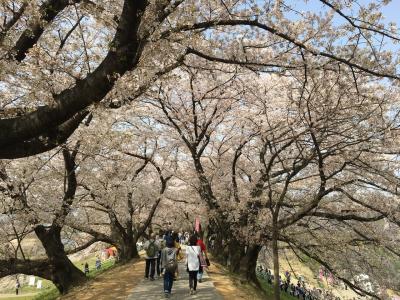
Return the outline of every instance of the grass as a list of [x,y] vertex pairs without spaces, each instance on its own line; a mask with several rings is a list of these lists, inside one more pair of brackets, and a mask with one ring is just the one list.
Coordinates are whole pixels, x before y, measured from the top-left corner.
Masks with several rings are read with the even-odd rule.
[[[3,300],[9,300],[13,299],[22,300],[29,300],[36,299],[36,296],[28,295],[25,294],[33,294],[33,293],[37,294],[39,290],[35,287],[37,286],[31,286],[25,285],[20,288],[18,296],[8,297],[1,297],[0,293],[0,299]],[[42,292],[47,292],[50,290],[57,290],[53,283],[49,280],[41,279],[42,281],[42,288],[40,293],[38,294],[42,294]],[[16,289],[7,289],[9,290],[2,291],[2,294],[13,294],[14,296],[15,290]],[[37,300],[42,300],[47,298],[37,298]],[[49,298],[52,299],[56,299],[54,298]]]
[[41,292],[37,295],[30,299],[33,300],[53,300],[58,299],[56,298],[60,296],[60,294],[56,287],[54,286],[55,287],[48,288],[48,289]]
[[[96,256],[93,256],[93,257],[80,261],[74,263],[75,266],[80,269],[83,270],[84,264],[87,262],[89,265],[89,271],[88,278],[91,279],[108,270],[115,266],[115,261],[110,259],[102,262],[101,269],[97,270],[95,267]],[[33,298],[30,300],[55,300],[60,294],[57,288],[56,288],[53,283],[52,286],[48,288],[49,289],[43,291]]]
[[[1,298],[1,300],[15,299],[20,300],[54,300],[61,295],[56,287],[51,281],[39,278],[43,281],[41,290],[38,290],[35,286],[31,286],[25,285],[21,287],[20,292],[20,296],[16,297],[8,298]],[[84,260],[74,262],[74,265],[78,268],[82,270],[86,261],[89,265],[89,272],[88,276],[89,280],[97,276],[105,271],[110,269],[115,266],[115,261],[111,259],[102,262],[101,270],[96,270],[95,265],[96,257],[94,254],[93,256]],[[15,289],[11,289],[4,292],[12,294],[15,293]],[[31,293],[38,293],[34,296],[30,295],[24,296],[24,294],[28,294]]]

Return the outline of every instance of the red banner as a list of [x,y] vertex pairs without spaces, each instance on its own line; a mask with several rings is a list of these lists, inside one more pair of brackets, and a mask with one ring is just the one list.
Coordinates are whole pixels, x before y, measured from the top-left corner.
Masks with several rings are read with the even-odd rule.
[[197,218],[195,220],[195,230],[196,232],[200,232],[201,227],[200,226],[200,220],[201,219]]

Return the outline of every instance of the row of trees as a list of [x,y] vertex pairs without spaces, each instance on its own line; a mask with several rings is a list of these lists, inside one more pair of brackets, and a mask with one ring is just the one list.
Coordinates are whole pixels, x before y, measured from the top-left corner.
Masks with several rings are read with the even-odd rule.
[[[215,236],[216,257],[235,271],[256,282],[255,268],[259,251],[265,244],[272,248],[275,277],[279,276],[279,246],[288,247],[319,262],[358,293],[378,298],[399,280],[392,264],[382,263],[382,257],[398,258],[399,214],[397,157],[398,103],[398,32],[394,24],[386,24],[380,12],[382,1],[373,1],[367,6],[358,6],[357,1],[318,1],[318,9],[300,1],[307,12],[301,12],[293,1],[165,1],[71,1],[50,0],[38,2],[2,1],[3,24],[0,35],[2,72],[0,135],[0,157],[4,159],[1,176],[3,240],[16,246],[12,259],[5,250],[0,275],[31,272],[54,281],[62,292],[84,279],[81,272],[73,267],[61,242],[62,234],[81,241],[78,251],[97,241],[116,245],[124,262],[137,255],[136,243],[151,223],[160,224],[175,220],[176,226],[200,213],[208,218],[208,234]],[[46,259],[28,259],[20,245],[26,235],[34,232],[46,250]],[[367,272],[380,289],[370,292],[353,282],[354,275]],[[275,297],[279,300],[279,285],[275,283]]]

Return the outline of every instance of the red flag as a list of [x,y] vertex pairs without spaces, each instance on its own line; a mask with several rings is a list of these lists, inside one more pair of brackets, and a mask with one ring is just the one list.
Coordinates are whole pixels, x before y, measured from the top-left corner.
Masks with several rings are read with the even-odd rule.
[[201,219],[197,218],[195,220],[195,230],[196,232],[200,232],[200,220]]

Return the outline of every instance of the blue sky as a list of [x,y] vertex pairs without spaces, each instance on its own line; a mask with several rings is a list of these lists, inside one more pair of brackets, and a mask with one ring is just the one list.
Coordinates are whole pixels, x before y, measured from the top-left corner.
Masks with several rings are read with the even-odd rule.
[[[285,3],[287,3],[293,8],[298,11],[303,11],[318,12],[327,11],[331,9],[324,5],[321,1],[317,0],[285,0]],[[400,26],[400,0],[392,0],[388,5],[382,6],[381,11],[384,17],[384,23],[387,24],[392,22],[396,23],[399,28]],[[377,3],[379,0],[356,0],[351,9],[352,10],[346,9],[341,10],[348,15],[356,15],[360,7],[367,7],[371,3]],[[393,42],[386,37],[384,40],[385,45],[384,48],[388,50],[396,51],[400,51],[400,44],[393,44]],[[337,25],[347,23],[347,22],[344,18],[337,14],[336,14],[333,22]],[[294,13],[287,13],[287,17],[295,19],[299,17]],[[380,43],[380,39],[376,39],[377,45]],[[331,2],[333,0],[328,0]]]
[[[386,22],[394,22],[398,23],[399,19],[400,11],[400,0],[393,0],[387,5],[382,7],[382,12],[386,19]],[[287,2],[294,6],[300,10],[309,10],[314,11],[321,10],[323,4],[318,0],[309,0],[304,8],[304,1],[294,0],[288,0]],[[367,6],[369,3],[377,1],[367,0],[357,0],[360,6]],[[358,7],[354,4],[354,8]]]

